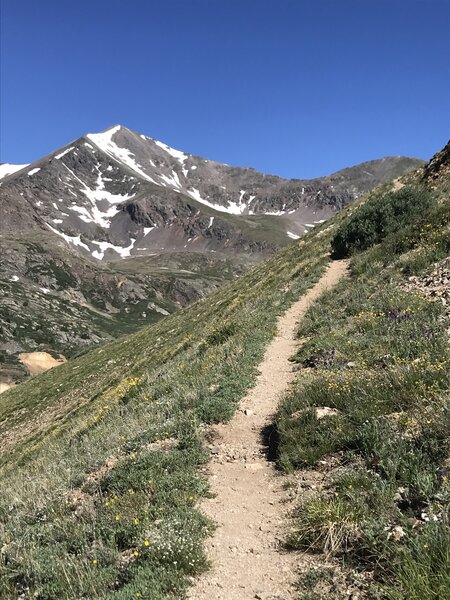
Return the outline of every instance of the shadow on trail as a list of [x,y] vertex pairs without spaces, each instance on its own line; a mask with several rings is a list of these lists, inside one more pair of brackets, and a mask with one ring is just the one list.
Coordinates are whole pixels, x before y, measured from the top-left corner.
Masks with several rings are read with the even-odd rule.
[[[272,422],[264,427],[261,431],[261,439],[265,452],[266,459],[271,462],[277,463],[279,454],[279,448],[280,438],[276,423]],[[277,464],[274,465],[278,468]]]

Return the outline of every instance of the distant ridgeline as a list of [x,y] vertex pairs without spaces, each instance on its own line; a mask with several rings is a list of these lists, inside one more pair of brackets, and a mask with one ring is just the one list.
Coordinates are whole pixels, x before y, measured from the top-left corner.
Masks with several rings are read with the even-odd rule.
[[248,169],[228,166],[180,151],[119,125],[101,133],[86,135],[30,165],[0,165],[0,249],[2,257],[0,268],[0,382],[10,384],[24,377],[27,372],[18,355],[23,352],[42,351],[69,357],[100,343],[159,320],[163,316],[200,298],[321,223],[339,209],[378,184],[420,166],[418,159],[395,157],[369,162],[316,180],[287,180]]

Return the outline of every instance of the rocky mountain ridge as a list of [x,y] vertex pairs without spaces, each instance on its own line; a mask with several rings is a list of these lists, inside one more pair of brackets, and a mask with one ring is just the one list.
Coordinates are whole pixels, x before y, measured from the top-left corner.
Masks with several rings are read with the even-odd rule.
[[85,349],[158,320],[164,315],[195,301],[284,245],[301,236],[373,185],[417,166],[417,159],[389,158],[362,164],[327,177],[309,181],[287,180],[250,169],[232,167],[176,150],[163,143],[118,125],[100,134],[88,134],[29,165],[0,165],[0,375],[7,383],[20,379],[25,373],[18,359],[21,352],[46,351],[70,357]]
[[41,229],[60,237],[79,252],[99,260],[108,260],[179,250],[242,253],[271,253],[279,246],[300,236],[375,185],[420,165],[420,160],[396,157],[386,158],[348,169],[327,177],[311,180],[287,180],[250,169],[229,166],[176,150],[163,143],[118,125],[102,133],[86,135],[38,161],[4,177],[1,183],[2,213],[1,232]]

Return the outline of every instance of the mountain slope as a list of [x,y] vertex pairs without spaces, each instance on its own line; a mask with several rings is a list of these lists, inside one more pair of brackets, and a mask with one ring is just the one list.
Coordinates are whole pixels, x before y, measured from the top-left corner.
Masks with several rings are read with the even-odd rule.
[[232,167],[175,150],[160,142],[121,126],[117,126],[99,134],[89,134],[4,179],[0,191],[3,215],[1,229],[8,232],[39,227],[60,236],[82,253],[89,254],[99,260],[184,249],[198,251],[224,251],[236,253],[271,252],[292,237],[299,236],[374,185],[419,166],[421,161],[405,158],[387,158],[343,171],[327,178],[312,180],[287,180],[248,169]]
[[[205,424],[228,419],[254,378],[265,347],[273,336],[276,317],[315,283],[329,261],[331,236],[357,212],[353,206],[266,261],[203,300],[135,334],[107,344],[1,395],[0,404],[3,497],[0,506],[4,560],[1,564],[0,592],[5,599],[19,593],[47,599],[88,596],[92,598],[180,597],[189,578],[206,567],[201,543],[211,526],[195,509],[196,499],[208,492],[198,470],[207,458],[201,444]],[[312,376],[316,365],[325,367],[310,389],[316,398],[338,403],[337,409],[343,412],[342,430],[334,421],[323,421],[323,431],[309,412],[306,418],[287,409],[286,419],[293,428],[294,449],[308,443],[311,433],[308,429],[298,436],[298,427],[310,423],[324,445],[340,441],[345,449],[346,433],[357,434],[373,416],[381,428],[400,400],[408,422],[414,423],[426,408],[421,393],[437,408],[436,417],[426,412],[431,421],[420,435],[423,444],[408,446],[416,438],[368,435],[357,448],[369,448],[374,439],[395,440],[393,450],[406,443],[406,456],[424,457],[418,478],[410,480],[411,463],[392,482],[381,468],[375,478],[387,493],[367,496],[363,490],[356,498],[373,500],[372,507],[389,507],[381,516],[381,530],[369,552],[384,566],[386,557],[376,554],[385,526],[396,527],[398,518],[410,518],[409,511],[425,506],[435,514],[446,490],[436,476],[446,446],[441,445],[447,424],[444,399],[448,398],[448,350],[439,306],[400,289],[410,273],[426,271],[448,254],[449,201],[447,179],[432,184],[436,203],[430,213],[419,211],[415,219],[355,260],[350,284],[323,298],[324,305],[312,308],[310,317],[322,334],[331,328],[340,341],[331,373],[339,379],[355,368],[340,361],[367,355],[366,341],[375,342],[371,366],[383,380],[381,388],[367,374],[367,364],[356,365],[356,379],[364,389],[365,404],[344,405],[347,391],[328,387],[329,360],[334,354],[321,334],[318,356],[314,327],[302,356],[311,348]],[[389,550],[413,557],[422,547],[419,563],[428,578],[431,564],[435,573],[447,573],[441,559],[449,554],[447,520],[430,521],[433,529],[411,527],[401,547],[390,541]],[[393,499],[396,486],[414,490],[421,486],[411,505]],[[382,572],[395,598],[412,597],[394,593],[403,582],[388,569]],[[407,363],[390,364],[397,339],[404,343]],[[384,405],[370,401],[376,389],[388,389]],[[441,366],[423,368],[412,362],[424,355]],[[367,199],[367,205],[390,192],[392,186],[386,185]],[[417,307],[417,320],[401,317],[408,306]],[[391,454],[375,455],[371,469],[379,467]],[[343,479],[336,492],[347,498],[351,493]],[[442,558],[431,563],[423,554],[429,548]],[[385,302],[374,307],[374,298],[387,289]],[[283,447],[284,464],[297,464]],[[421,174],[400,183],[417,186]],[[309,511],[307,515],[330,515],[329,511]],[[377,311],[381,330],[370,320]],[[301,524],[307,533],[317,522]]]
[[314,181],[286,180],[249,169],[233,167],[184,153],[120,125],[99,134],[88,134],[30,165],[4,165],[0,189],[0,279],[2,286],[0,297],[0,381],[9,384],[22,378],[26,372],[18,357],[22,352],[43,351],[68,356],[159,319],[162,315],[199,298],[318,224],[367,189],[388,178],[417,167],[420,160],[394,157],[368,163]]
[[55,236],[48,236],[45,231],[36,230],[15,234],[3,234],[0,238],[0,253],[2,257],[0,272],[0,382],[8,384],[21,380],[28,372],[20,360],[20,353],[42,351],[71,357],[84,350],[158,320],[163,316],[200,298],[242,271],[220,254],[200,255],[193,252],[188,264],[178,255],[165,255],[122,260],[117,264],[90,260],[74,253],[66,243]]
[[[37,592],[41,598],[70,598],[88,594],[91,598],[128,597],[151,589],[154,599],[180,595],[186,576],[198,572],[205,564],[199,543],[210,527],[195,511],[195,498],[206,489],[196,470],[203,459],[195,424],[199,420],[218,420],[231,414],[234,404],[254,379],[255,367],[273,333],[275,317],[318,278],[327,260],[323,252],[326,244],[319,240],[308,250],[295,244],[209,297],[129,337],[108,344],[2,394],[0,402],[0,430],[2,452],[9,450],[9,460],[3,454],[3,501],[10,503],[13,497],[21,498],[10,524],[1,536],[6,542],[7,564],[1,564],[0,597],[9,597],[12,588],[20,593]],[[20,547],[20,556],[26,556],[27,575],[18,567],[22,514],[30,514],[37,536]],[[102,481],[98,499],[90,494],[107,473],[101,466],[105,463],[126,469],[129,479]],[[38,538],[50,540],[54,526],[65,532],[57,543],[48,543],[45,553]],[[99,526],[102,533],[92,539],[92,528]],[[151,556],[152,570],[145,569],[145,561]],[[184,448],[177,447],[177,436],[182,435]],[[24,464],[24,471],[13,466],[14,460]],[[110,470],[107,476],[118,477],[119,469]]]
[[293,551],[310,554],[312,569],[301,569],[297,588],[302,596],[330,600],[336,595],[397,600],[431,600],[450,597],[450,476],[450,376],[448,283],[450,246],[450,145],[446,146],[414,177],[403,177],[391,190],[386,186],[352,209],[333,234],[331,245],[336,255],[339,248],[351,256],[351,276],[312,307],[298,330],[297,379],[282,401],[276,418],[279,443],[278,463],[288,473],[296,472],[290,481],[290,494],[294,501],[288,544]]

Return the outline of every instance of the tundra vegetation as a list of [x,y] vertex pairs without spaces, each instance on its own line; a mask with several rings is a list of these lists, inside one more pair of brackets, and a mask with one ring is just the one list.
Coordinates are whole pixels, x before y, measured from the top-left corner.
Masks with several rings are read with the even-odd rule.
[[[328,465],[328,483],[316,494],[300,500],[295,510],[295,528],[287,542],[292,548],[322,553],[340,560],[348,569],[367,574],[364,597],[394,600],[435,600],[450,597],[450,357],[448,337],[448,309],[438,296],[434,302],[407,284],[408,278],[430,272],[436,262],[450,255],[450,206],[446,181],[429,191],[409,177],[409,186],[395,192],[382,191],[355,209],[342,222],[330,242],[336,256],[351,256],[350,278],[341,282],[334,290],[322,296],[309,310],[297,334],[302,342],[294,359],[301,368],[295,383],[282,402],[276,419],[280,436],[279,463],[288,472]],[[322,593],[326,570],[300,584],[303,600],[342,597]]]
[[[117,339],[4,393],[0,399],[1,475],[0,522],[0,598],[72,599],[182,598],[190,579],[208,567],[202,543],[214,526],[196,509],[198,499],[209,491],[201,470],[208,458],[202,436],[208,424],[229,419],[237,404],[253,382],[266,345],[275,333],[276,317],[318,280],[330,259],[331,242],[368,205],[384,197],[398,199],[387,184],[355,207],[350,207],[212,295],[132,335]],[[424,599],[446,598],[450,591],[448,503],[450,493],[446,460],[449,456],[449,357],[445,318],[439,305],[403,288],[408,274],[422,273],[448,253],[450,215],[447,191],[422,191],[410,176],[407,191],[415,198],[430,194],[418,216],[403,212],[400,223],[366,249],[350,246],[351,278],[313,305],[298,334],[304,340],[294,360],[309,369],[300,369],[298,380],[282,403],[277,420],[280,437],[279,464],[288,471],[314,467],[321,458],[337,454],[341,466],[330,474],[329,487],[297,508],[296,528],[288,540],[291,547],[338,556],[354,567],[373,573],[373,597]],[[335,408],[333,414],[319,420],[314,407]],[[319,598],[311,584],[308,598]]]
[[2,438],[0,520],[1,547],[0,576],[0,597],[7,599],[19,596],[45,599],[102,598],[153,598],[181,597],[189,578],[207,567],[201,543],[212,527],[196,508],[197,499],[209,491],[199,469],[208,458],[202,444],[202,431],[207,424],[230,418],[239,400],[252,383],[267,343],[275,333],[276,317],[318,280],[328,261],[328,237],[316,234],[302,247],[297,241],[266,262],[206,298],[137,333],[109,343],[2,394],[0,405],[0,434]]

